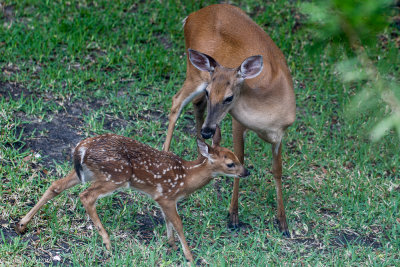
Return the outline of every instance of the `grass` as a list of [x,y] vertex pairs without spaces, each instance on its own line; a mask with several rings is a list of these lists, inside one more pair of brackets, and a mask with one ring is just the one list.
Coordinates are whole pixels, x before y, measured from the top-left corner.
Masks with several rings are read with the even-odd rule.
[[[84,137],[107,132],[113,132],[129,136],[160,149],[165,139],[168,113],[172,97],[182,85],[185,75],[184,43],[180,21],[188,14],[214,1],[94,1],[6,1],[2,5],[0,32],[0,174],[1,182],[0,231],[0,263],[6,265],[124,265],[179,265],[185,262],[182,251],[168,253],[166,230],[156,204],[147,197],[128,190],[97,201],[99,215],[110,235],[113,245],[113,253],[109,254],[101,243],[101,239],[86,215],[77,195],[87,186],[79,186],[64,193],[46,205],[34,218],[24,236],[17,236],[10,226],[29,210],[53,180],[60,178],[70,170],[69,149]],[[183,219],[186,238],[198,258],[212,265],[368,265],[391,266],[399,265],[400,245],[400,195],[398,139],[392,131],[377,143],[371,143],[367,136],[372,123],[367,113],[349,117],[348,106],[353,95],[361,90],[362,83],[344,87],[333,70],[335,62],[345,56],[329,53],[323,48],[310,55],[305,48],[314,40],[295,28],[303,21],[293,1],[263,1],[252,0],[244,2],[233,1],[264,28],[285,54],[294,79],[297,104],[297,121],[287,131],[283,153],[284,194],[291,239],[283,238],[274,225],[275,207],[275,187],[270,170],[271,164],[270,145],[264,143],[252,132],[246,138],[246,165],[253,166],[251,178],[241,181],[239,210],[241,221],[248,225],[237,233],[225,228],[233,180],[223,177],[217,178],[207,186],[179,204],[179,212]],[[193,114],[189,106],[179,120],[171,147],[175,153],[189,159],[196,157]],[[387,43],[370,52],[372,58],[392,57],[394,63],[400,61],[396,39],[400,31],[394,28],[383,35]],[[222,122],[223,146],[232,147],[229,116]],[[398,80],[395,64],[386,68]],[[47,156],[50,148],[57,157]],[[36,145],[47,138],[39,150]]]

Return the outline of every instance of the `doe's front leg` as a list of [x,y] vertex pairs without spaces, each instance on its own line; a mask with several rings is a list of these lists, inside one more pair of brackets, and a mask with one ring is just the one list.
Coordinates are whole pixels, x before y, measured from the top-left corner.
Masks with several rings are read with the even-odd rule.
[[283,200],[282,185],[282,170],[281,147],[281,143],[277,143],[272,145],[272,151],[273,157],[272,170],[275,181],[276,190],[277,198],[276,196],[277,206],[277,214],[279,230],[283,233],[284,236],[290,238],[290,233],[288,229],[288,225],[287,223]]

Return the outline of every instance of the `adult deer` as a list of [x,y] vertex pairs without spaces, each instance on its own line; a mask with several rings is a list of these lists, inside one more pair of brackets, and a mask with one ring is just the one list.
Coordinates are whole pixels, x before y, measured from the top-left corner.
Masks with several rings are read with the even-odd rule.
[[107,134],[83,140],[78,144],[73,153],[75,169],[65,177],[52,183],[38,202],[21,220],[15,227],[17,232],[23,233],[31,219],[45,203],[67,189],[81,183],[92,181],[91,186],[80,194],[81,201],[86,210],[100,234],[107,249],[111,249],[110,239],[100,220],[96,211],[96,202],[98,198],[105,196],[120,188],[131,187],[145,193],[154,199],[160,206],[165,219],[169,244],[176,250],[175,240],[172,229],[174,228],[177,233],[187,260],[193,263],[193,258],[183,233],[182,222],[176,208],[179,200],[209,183],[212,178],[219,174],[244,177],[248,176],[248,172],[239,161],[233,152],[225,148],[219,147],[220,134],[216,134],[211,147],[199,139],[197,145],[201,155],[196,161],[186,161],[171,153],[157,150],[129,138],[112,134]]
[[[281,142],[286,128],[295,121],[295,100],[292,79],[283,54],[266,33],[242,11],[238,8],[227,4],[219,4],[206,7],[189,15],[184,22],[185,45],[188,50],[186,79],[180,91],[173,97],[166,140],[164,144],[164,150],[168,152],[176,121],[186,103],[193,102],[198,137],[209,138],[214,134],[216,127],[229,111],[233,118],[232,122],[234,151],[242,163],[244,159],[244,134],[247,129],[254,131],[263,140],[272,144],[272,153],[273,157],[272,170],[276,184],[277,202],[277,215],[280,231],[289,236],[283,201],[281,175],[282,177]],[[238,200],[239,180],[235,178],[232,198],[229,210],[229,220],[230,226],[239,227],[238,210]],[[204,122],[203,114],[207,106],[207,115]]]

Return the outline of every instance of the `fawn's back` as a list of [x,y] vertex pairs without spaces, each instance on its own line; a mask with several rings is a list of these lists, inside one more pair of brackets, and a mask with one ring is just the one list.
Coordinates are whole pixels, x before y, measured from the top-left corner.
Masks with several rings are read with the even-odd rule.
[[184,161],[177,156],[169,152],[159,151],[149,146],[129,138],[113,134],[109,134],[86,139],[77,145],[74,151],[74,164],[76,172],[82,182],[95,181],[93,180],[113,183],[121,186],[133,187],[150,195],[156,199],[163,196],[168,197],[166,193],[170,196],[174,196],[174,193],[178,193],[184,185],[184,179],[186,175]]

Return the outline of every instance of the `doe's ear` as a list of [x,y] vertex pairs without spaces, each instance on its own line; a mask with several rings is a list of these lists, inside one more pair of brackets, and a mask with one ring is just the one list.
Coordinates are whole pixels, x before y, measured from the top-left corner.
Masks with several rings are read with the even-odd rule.
[[189,48],[188,50],[189,54],[189,59],[192,64],[198,69],[202,71],[206,71],[211,72],[215,70],[213,69],[219,65],[212,57],[205,54]]
[[263,58],[260,54],[256,56],[252,56],[244,60],[243,62],[238,69],[238,73],[240,74],[242,78],[247,79],[253,78],[259,75],[261,72],[263,68]]

